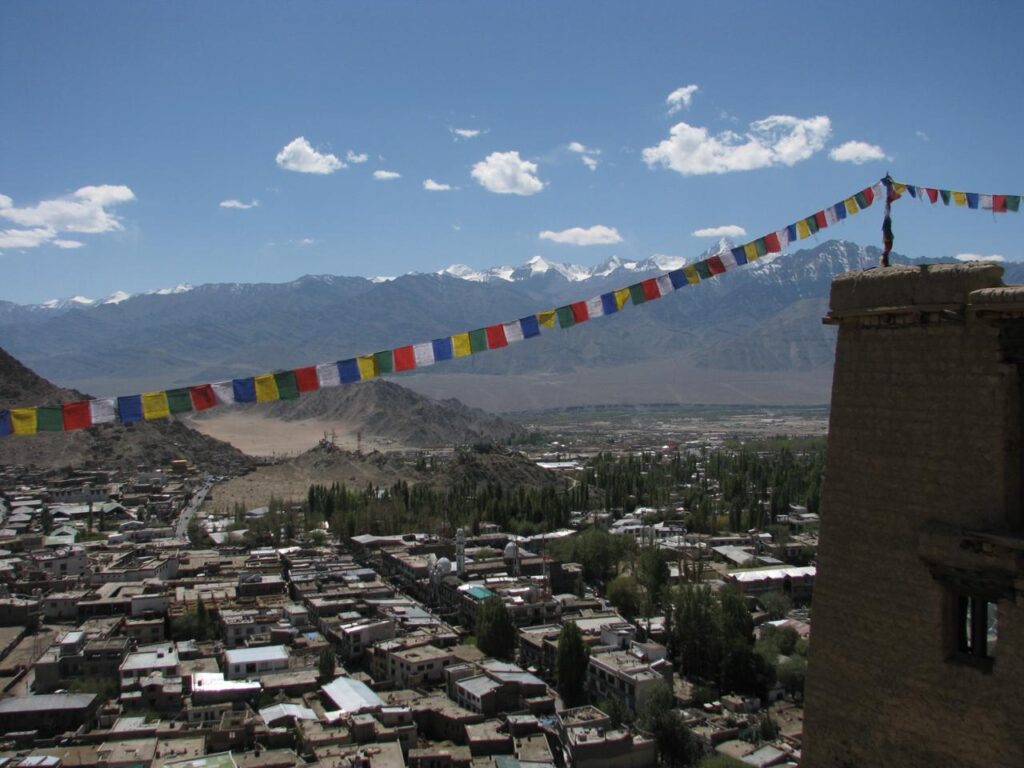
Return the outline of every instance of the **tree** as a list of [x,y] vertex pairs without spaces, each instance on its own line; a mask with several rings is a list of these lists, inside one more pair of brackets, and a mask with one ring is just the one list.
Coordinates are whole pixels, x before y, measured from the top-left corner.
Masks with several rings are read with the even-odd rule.
[[639,584],[633,576],[623,574],[618,576],[609,583],[607,590],[607,598],[626,618],[631,620],[638,614],[641,604],[641,597]]
[[773,592],[769,592],[760,597],[760,602],[763,608],[768,613],[770,620],[779,620],[785,618],[788,613],[792,608],[792,600],[786,595],[778,590]]
[[795,699],[803,699],[807,667],[807,660],[800,656],[793,656],[779,664],[776,670],[778,680],[787,695]]
[[557,689],[566,707],[574,707],[584,703],[584,685],[589,659],[589,650],[585,644],[581,633],[575,622],[565,622],[559,636],[556,663]]
[[639,579],[646,591],[647,602],[645,603],[648,617],[659,602],[662,590],[669,580],[670,572],[665,553],[654,547],[646,547],[641,550],[637,570]]
[[694,764],[699,752],[691,733],[680,713],[675,707],[675,696],[667,683],[657,685],[650,693],[641,710],[639,721],[641,726],[653,734],[657,744],[661,765],[673,768],[686,768]]
[[318,662],[319,679],[322,681],[330,681],[334,679],[336,668],[336,658],[332,648],[326,647],[320,651]]
[[480,604],[477,614],[476,625],[477,646],[484,654],[497,658],[511,661],[513,657],[516,638],[516,630],[501,598],[493,595]]

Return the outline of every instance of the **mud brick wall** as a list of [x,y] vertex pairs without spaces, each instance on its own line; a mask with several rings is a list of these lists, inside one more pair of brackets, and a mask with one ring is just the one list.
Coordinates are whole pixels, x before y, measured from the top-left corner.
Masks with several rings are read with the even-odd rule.
[[[1024,315],[1024,288],[1000,288],[1002,269],[993,264],[894,268],[840,276],[833,284],[830,318],[838,327],[817,577],[814,597],[802,764],[814,768],[856,766],[1024,766],[1024,602],[1018,593],[998,602],[999,638],[994,661],[987,670],[955,658],[955,599],[947,583],[936,578],[925,561],[928,549],[921,532],[936,521],[957,528],[1021,535],[1021,452],[1020,376],[1016,362],[1007,362],[1007,327]],[[978,312],[988,302],[998,304],[994,313]],[[1001,561],[1022,564],[1012,550]]]

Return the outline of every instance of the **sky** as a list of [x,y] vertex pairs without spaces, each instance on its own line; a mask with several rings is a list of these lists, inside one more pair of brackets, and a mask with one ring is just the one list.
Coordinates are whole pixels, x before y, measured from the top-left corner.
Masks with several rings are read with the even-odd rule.
[[[890,174],[901,182],[983,193],[1024,193],[1024,155],[1021,151],[1024,4],[1013,2],[620,2],[233,2],[137,2],[9,0],[0,5],[0,299],[28,304],[77,294],[95,298],[207,282],[284,282],[305,274],[384,275],[435,271],[455,262],[478,268],[521,264],[533,256],[585,265],[662,255],[696,257],[723,233],[742,243],[807,216]],[[910,256],[1023,258],[1024,216],[897,202],[892,213],[896,251]],[[880,245],[880,205],[816,236]]]

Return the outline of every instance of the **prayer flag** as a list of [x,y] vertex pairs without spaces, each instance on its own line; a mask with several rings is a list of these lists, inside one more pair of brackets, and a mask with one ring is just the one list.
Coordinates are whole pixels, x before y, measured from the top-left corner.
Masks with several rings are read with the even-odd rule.
[[294,371],[296,386],[299,392],[304,393],[318,390],[320,386],[315,365],[296,369]]
[[204,384],[189,388],[189,392],[194,410],[199,411],[205,410],[217,406],[217,400],[211,384]]
[[702,260],[695,263],[693,266],[702,281],[712,278],[712,272],[709,264],[707,260]]
[[504,332],[504,328],[503,324],[496,324],[485,328],[488,349],[497,349],[505,347],[508,343]]
[[751,262],[756,261],[759,256],[756,245],[753,241],[744,245],[744,252],[745,258],[748,263]]
[[824,211],[819,211],[812,217],[818,229],[823,229],[828,227],[828,221],[826,215]]
[[811,234],[815,234],[819,231],[819,227],[815,216],[811,216],[805,220]]
[[234,392],[234,401],[238,403],[248,403],[256,401],[256,396],[255,383],[253,377],[234,379],[232,381]]
[[414,370],[416,366],[414,350],[412,346],[402,346],[393,350],[394,370],[398,372]]
[[962,207],[968,204],[967,197],[965,193],[956,191],[952,191],[952,197],[954,202],[958,207]]
[[[672,285],[675,290],[678,290],[688,285],[688,281],[684,272],[682,269],[677,269],[668,273],[668,277],[670,278]],[[610,296],[610,294],[604,294],[602,297],[602,302],[606,296]]]
[[257,402],[270,402],[279,400],[279,393],[275,379],[272,373],[259,375],[254,377],[254,385]]
[[193,411],[192,397],[188,388],[178,388],[166,391],[168,406],[170,414],[185,412]]
[[785,248],[790,244],[789,232],[788,228],[783,228],[775,233],[778,239],[781,248]]
[[622,310],[625,306],[631,295],[630,288],[622,288],[615,291],[615,297],[618,309]]
[[340,370],[337,362],[320,363],[316,367],[316,372],[318,383],[320,388],[326,388],[338,386],[341,384]]
[[452,337],[434,339],[432,343],[434,357],[435,361],[445,361],[453,359]]
[[609,315],[618,312],[619,308],[614,292],[608,292],[601,296],[603,315]]
[[296,371],[292,370],[278,371],[273,374],[275,383],[277,387],[278,397],[283,400],[288,399],[294,399],[298,398],[300,392],[297,381]]
[[972,209],[977,209],[979,206],[979,197],[978,193],[964,193],[965,195],[968,207]]
[[688,265],[683,268],[683,272],[689,284],[698,284],[701,279],[700,275],[694,265]]
[[523,332],[520,320],[504,323],[504,331],[507,342],[510,344],[522,341],[525,338]]
[[638,305],[644,303],[646,299],[643,288],[642,283],[637,283],[629,286],[631,300],[634,305]]
[[41,406],[37,408],[37,431],[43,431],[58,432],[63,431],[63,407],[59,406]]
[[993,212],[1006,212],[1007,209],[1006,204],[1006,195],[993,195],[992,200]]
[[1018,195],[1006,195],[1006,207],[1007,211],[1015,212],[1019,212],[1020,196]]
[[993,210],[993,195],[987,194],[981,194],[978,196],[980,203],[980,208],[984,210]]
[[[739,265],[731,250],[726,250],[717,254],[716,256],[721,262],[726,272],[727,271]],[[743,264],[746,262],[745,252]]]
[[842,202],[836,204],[833,208],[833,222],[844,220],[847,216],[847,212],[845,204]]
[[843,202],[846,209],[849,214],[856,214],[859,210],[858,202],[855,197],[848,197]]
[[10,409],[10,417],[14,435],[31,435],[36,434],[38,430],[37,411],[36,407],[30,407],[26,408]]
[[488,350],[487,343],[486,329],[480,328],[469,332],[470,345],[472,354],[476,354]]
[[378,375],[383,375],[393,373],[394,369],[394,360],[392,350],[382,350],[374,354],[375,366]]
[[368,355],[361,355],[356,358],[360,376],[360,380],[365,381],[370,380],[379,376],[380,372],[377,366],[377,361],[375,355],[370,354]]
[[810,230],[806,220],[802,220],[796,223],[798,235],[798,239],[802,240],[808,238],[810,235]]
[[11,435],[13,431],[13,427],[11,423],[10,410],[4,409],[0,411],[0,437],[5,437]]
[[351,358],[340,361],[334,366],[339,377],[340,383],[347,384],[358,383],[362,378],[359,363],[355,358]]
[[223,381],[211,384],[211,388],[213,392],[218,404],[223,405],[229,405],[235,402],[233,381]]
[[455,358],[463,357],[472,354],[472,350],[468,333],[462,333],[452,336],[452,341]]
[[92,425],[91,415],[89,401],[79,401],[81,402],[67,403],[63,405],[63,429],[67,431],[86,428]]
[[672,280],[668,275],[663,275],[655,278],[660,295],[665,296],[675,290]]
[[166,392],[163,391],[143,393],[141,397],[143,414],[145,420],[149,421],[168,418],[170,414],[167,396]]
[[721,260],[718,256],[711,256],[706,261],[709,272],[713,275],[721,274],[725,272],[725,267]]
[[531,315],[520,319],[520,324],[524,338],[529,339],[540,335],[538,319],[536,315]]
[[737,246],[731,250],[732,260],[738,265],[744,265],[748,263],[748,260],[744,246]]
[[767,246],[765,242],[764,238],[759,238],[753,242],[758,256],[759,258],[767,254]]
[[571,327],[576,323],[571,309],[569,306],[558,307],[556,311],[559,327],[563,329]]
[[941,196],[943,203],[948,206],[951,200],[952,194],[949,190],[941,189],[939,192]]
[[872,195],[872,199],[881,199],[886,196],[885,185],[881,180],[870,187],[870,190]]
[[599,296],[586,300],[586,310],[588,318],[596,318],[604,315],[604,305],[602,297]]
[[536,316],[540,325],[546,328],[553,329],[555,326],[555,322],[557,315],[556,310],[546,310],[538,313]]
[[649,301],[659,299],[661,295],[656,279],[646,279],[641,284],[645,300]]
[[570,305],[570,311],[572,312],[574,323],[581,323],[589,320],[589,314],[586,303],[587,302],[580,302],[576,302]]
[[140,395],[118,397],[117,401],[119,418],[122,423],[131,423],[141,421],[143,417],[142,402]]
[[764,238],[766,248],[769,253],[781,253],[782,247],[777,234],[775,233],[769,233]]
[[413,345],[413,349],[416,368],[431,366],[435,363],[434,348],[433,341],[420,343]]
[[938,190],[934,188],[926,188],[926,192],[929,199],[932,204],[936,203],[938,199]]
[[89,401],[91,421],[93,425],[104,423],[109,423],[115,421],[115,410],[116,402],[114,398],[103,398]]

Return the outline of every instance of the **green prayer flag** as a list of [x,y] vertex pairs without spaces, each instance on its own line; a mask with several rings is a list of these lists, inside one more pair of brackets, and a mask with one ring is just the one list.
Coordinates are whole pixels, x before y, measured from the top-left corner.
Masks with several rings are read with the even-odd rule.
[[765,256],[768,252],[766,243],[764,237],[755,240],[755,247],[759,258]]
[[944,204],[948,206],[950,202],[951,198],[951,194],[950,190],[941,189],[939,191]]
[[638,283],[629,286],[631,300],[634,305],[638,305],[644,303],[646,300],[642,284]]
[[805,220],[810,232],[813,234],[818,232],[819,228],[818,224],[814,216],[806,218]]
[[393,371],[393,356],[392,349],[375,353],[374,357],[378,374],[382,375],[392,373]]
[[472,354],[483,352],[488,350],[486,330],[481,328],[469,332],[470,344]]
[[710,279],[712,276],[711,270],[707,260],[702,260],[697,262],[693,265],[700,278],[704,280]]
[[567,306],[557,308],[556,313],[560,327],[564,329],[573,326],[575,323],[575,319],[572,312],[571,307]]
[[188,388],[179,388],[177,389],[167,390],[166,393],[170,413],[173,414],[191,411],[193,407],[190,393]]
[[279,394],[279,399],[295,399],[299,397],[299,393],[294,370],[273,373]]
[[1018,212],[1020,203],[1020,195],[1006,195],[1006,207],[1007,211]]
[[61,406],[42,406],[37,408],[37,431],[63,431],[63,410]]
[[870,206],[863,192],[858,192],[854,197],[860,209],[863,210]]

